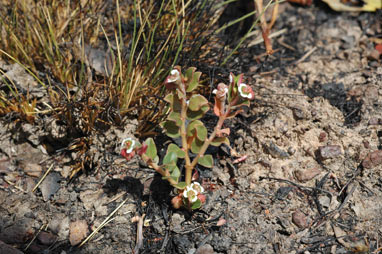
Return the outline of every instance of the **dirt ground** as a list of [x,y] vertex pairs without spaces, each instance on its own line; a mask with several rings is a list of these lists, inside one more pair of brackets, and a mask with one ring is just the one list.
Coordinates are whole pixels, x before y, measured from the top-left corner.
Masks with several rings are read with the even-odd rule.
[[[274,31],[287,30],[272,41],[276,51],[272,56],[264,57],[264,45],[257,44],[242,50],[232,58],[224,75],[228,79],[229,72],[244,73],[246,82],[254,88],[257,98],[251,109],[226,124],[231,130],[231,144],[238,153],[249,156],[245,161],[236,164],[225,146],[215,152],[215,167],[211,169],[199,169],[200,179],[207,191],[207,202],[201,209],[191,213],[185,210],[173,210],[170,203],[172,188],[137,159],[127,162],[119,155],[119,141],[132,136],[139,123],[131,119],[123,128],[111,128],[94,136],[91,146],[95,168],[69,182],[70,162],[81,155],[56,149],[70,135],[58,121],[43,119],[36,125],[0,119],[0,253],[132,253],[136,247],[137,223],[131,221],[133,217],[145,215],[143,229],[143,244],[138,253],[232,254],[259,253],[381,253],[382,229],[382,70],[381,59],[373,56],[373,44],[368,38],[382,36],[381,13],[336,13],[321,4],[305,8],[283,3]],[[0,62],[2,70],[13,76],[18,84],[28,84],[34,81],[18,67]],[[81,247],[75,246],[93,231],[121,204],[121,208],[113,215],[111,220],[88,242]],[[49,174],[37,190],[32,191],[37,182],[49,168]],[[36,88],[30,91],[41,98],[41,91]]]

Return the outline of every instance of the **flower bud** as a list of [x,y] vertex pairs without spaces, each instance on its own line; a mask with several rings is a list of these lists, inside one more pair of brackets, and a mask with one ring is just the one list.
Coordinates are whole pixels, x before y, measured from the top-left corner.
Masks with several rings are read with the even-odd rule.
[[203,194],[198,194],[197,197],[201,202],[203,205],[206,201],[206,196]]
[[173,197],[171,201],[172,204],[175,209],[179,209],[183,204],[182,198],[179,194],[178,196]]
[[176,66],[170,73],[170,74],[166,79],[164,83],[167,89],[175,89],[180,84],[181,80],[180,67]]

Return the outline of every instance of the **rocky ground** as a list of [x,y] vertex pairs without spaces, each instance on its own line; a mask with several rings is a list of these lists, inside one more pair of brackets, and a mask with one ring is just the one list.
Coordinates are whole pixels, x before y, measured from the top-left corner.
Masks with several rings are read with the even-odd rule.
[[[193,212],[172,209],[170,204],[171,188],[149,169],[136,159],[127,163],[119,154],[119,141],[132,136],[139,122],[131,120],[123,128],[111,128],[94,136],[90,149],[94,151],[92,159],[97,167],[69,182],[70,162],[81,155],[64,151],[52,154],[47,144],[58,146],[69,134],[58,121],[42,121],[34,125],[2,118],[0,132],[0,253],[133,253],[174,253],[201,254],[224,253],[381,253],[382,223],[382,75],[381,57],[373,51],[374,46],[370,38],[382,35],[381,13],[334,13],[322,4],[303,8],[284,3],[281,7],[282,11],[273,31],[286,29],[284,33],[273,39],[275,54],[265,58],[263,44],[257,44],[240,51],[229,64],[232,71],[237,74],[243,71],[247,83],[252,85],[258,97],[251,109],[226,124],[231,128],[231,143],[237,152],[248,157],[237,164],[224,146],[216,154],[215,166],[212,170],[200,168],[201,181],[207,191],[207,202],[200,210]],[[8,65],[2,62],[0,68],[18,83],[28,84],[34,81],[16,65]],[[78,248],[80,243],[122,204],[112,218],[90,241]],[[141,249],[136,248],[137,229],[141,229],[143,237]],[[37,189],[32,189],[49,168],[49,174]],[[141,222],[133,222],[142,215],[146,215]],[[37,88],[31,92],[39,96],[40,92]]]

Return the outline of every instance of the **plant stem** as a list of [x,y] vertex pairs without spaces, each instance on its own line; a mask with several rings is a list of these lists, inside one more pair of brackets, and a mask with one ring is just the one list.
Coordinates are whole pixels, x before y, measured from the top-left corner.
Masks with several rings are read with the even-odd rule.
[[193,160],[191,164],[187,168],[187,164],[186,167],[186,182],[188,186],[191,182],[192,170],[196,165],[198,163],[198,159],[203,156],[210,144],[213,140],[218,132],[219,131],[220,131],[224,122],[231,111],[231,105],[235,104],[237,100],[237,98],[231,102],[228,106],[226,110],[223,115],[219,116],[219,119],[217,124],[214,129],[214,130],[209,137],[204,143],[196,157]]
[[[195,167],[197,163],[199,158],[203,156],[206,151],[208,147],[215,137],[218,131],[222,129],[221,128],[226,118],[226,117],[230,111],[229,109],[228,109],[226,114],[220,116],[217,124],[214,129],[214,130],[209,137],[204,143],[196,157],[193,160],[190,166],[191,166],[191,169]],[[186,178],[186,182],[187,184],[187,180]],[[187,177],[187,174],[186,175]]]
[[179,183],[178,182],[171,178],[171,174],[166,170],[166,171],[162,169],[162,167],[157,164],[158,163],[153,162],[151,158],[149,158],[146,154],[142,154],[141,157],[145,162],[157,172],[163,176],[168,178],[166,179],[171,185],[175,185]]
[[[188,151],[188,146],[186,128],[186,121],[187,115],[186,117],[187,111],[187,102],[185,97],[183,97],[182,100],[181,116],[180,116],[182,124],[181,125],[180,133],[182,140],[182,147],[185,153],[185,171],[186,169],[185,176],[185,180],[187,185],[190,185],[191,183],[192,174],[193,166],[191,166],[191,162]],[[182,81],[180,87],[181,90],[184,95],[186,95],[186,90],[184,82]]]

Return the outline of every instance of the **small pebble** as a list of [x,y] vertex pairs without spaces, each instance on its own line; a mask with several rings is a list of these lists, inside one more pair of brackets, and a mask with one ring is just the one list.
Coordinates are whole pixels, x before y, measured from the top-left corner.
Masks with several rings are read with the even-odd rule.
[[301,182],[305,182],[310,180],[312,179],[320,173],[320,170],[317,168],[312,168],[304,170],[299,169],[294,172],[296,179]]
[[182,232],[183,230],[182,224],[184,221],[185,220],[184,215],[178,213],[174,213],[172,216],[171,222],[170,225],[173,231],[177,233]]
[[378,61],[381,55],[381,54],[378,50],[374,49],[372,50],[371,50],[368,56],[369,59],[372,60]]
[[323,160],[339,157],[342,153],[341,151],[341,147],[338,145],[330,145],[326,146],[320,146],[318,150],[319,157]]
[[56,241],[57,237],[53,234],[49,232],[45,232],[43,231],[39,233],[37,238],[40,243],[44,245],[50,245],[54,243]]
[[293,113],[296,119],[298,120],[305,119],[306,117],[303,110],[299,108],[294,108],[293,111]]
[[325,132],[321,132],[319,135],[319,142],[323,142],[327,140],[327,133]]
[[377,151],[370,152],[365,158],[362,163],[362,166],[367,169],[370,169],[375,167],[381,164],[382,164],[382,150],[375,150]]
[[18,250],[12,246],[5,243],[1,241],[0,242],[0,253],[15,254],[20,254],[24,253],[22,252],[19,250]]
[[302,213],[299,209],[292,214],[292,222],[297,226],[300,228],[306,228],[308,226],[307,219],[304,213]]
[[73,246],[78,244],[87,236],[88,232],[88,225],[86,221],[84,220],[80,220],[70,223],[70,229],[69,240],[71,245]]
[[208,244],[206,244],[201,246],[196,250],[195,254],[213,254],[215,253],[212,246]]
[[283,150],[281,149],[271,141],[268,145],[267,148],[268,151],[273,157],[278,158],[288,158],[289,156],[289,154]]
[[288,154],[291,155],[295,154],[296,150],[292,147],[289,147],[288,150]]
[[327,196],[321,196],[318,199],[320,204],[323,206],[321,207],[328,208],[330,207],[331,199]]
[[380,118],[376,118],[374,117],[370,119],[368,123],[368,125],[382,125],[382,119]]

